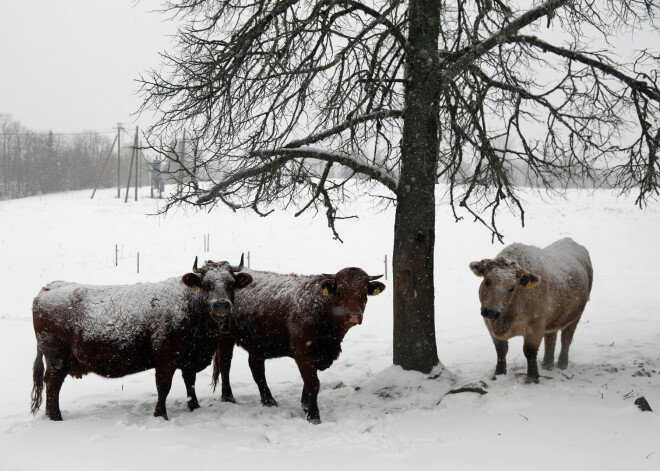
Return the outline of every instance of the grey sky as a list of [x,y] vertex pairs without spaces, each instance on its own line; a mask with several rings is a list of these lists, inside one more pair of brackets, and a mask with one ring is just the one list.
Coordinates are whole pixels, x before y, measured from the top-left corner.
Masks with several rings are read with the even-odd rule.
[[[170,48],[172,35],[176,33],[176,26],[167,16],[153,11],[162,6],[162,0],[0,0],[0,113],[9,114],[29,129],[36,131],[75,132],[84,130],[111,131],[118,121],[128,128],[150,124],[147,116],[136,122],[135,112],[141,101],[136,94],[138,87],[135,79],[146,70],[159,65],[158,52]],[[624,58],[632,48],[657,47],[660,42],[660,33],[643,31],[633,36],[626,36],[618,45]]]
[[131,115],[140,105],[135,79],[144,71],[159,64],[158,52],[168,48],[176,27],[165,15],[150,11],[162,5],[160,0],[12,0],[0,0],[0,113],[9,114],[29,129],[37,131],[73,132],[89,129],[109,132],[119,120],[129,127],[134,127],[136,117]]

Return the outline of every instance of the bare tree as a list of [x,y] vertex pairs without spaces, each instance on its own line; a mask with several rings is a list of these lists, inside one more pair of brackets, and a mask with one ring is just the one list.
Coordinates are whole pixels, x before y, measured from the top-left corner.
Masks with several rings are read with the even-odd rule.
[[[394,364],[428,373],[438,362],[434,321],[435,184],[445,182],[456,219],[466,215],[483,223],[501,241],[494,217],[504,207],[518,212],[524,225],[524,211],[513,179],[520,164],[540,185],[576,184],[606,176],[625,192],[636,190],[640,206],[658,193],[658,147],[660,143],[658,53],[645,48],[627,62],[620,59],[613,48],[618,34],[642,30],[656,32],[657,3],[650,0],[547,0],[543,1],[475,0],[435,1],[280,0],[236,1],[180,0],[165,7],[182,22],[175,51],[163,54],[164,66],[141,78],[145,110],[157,110],[161,117],[149,132],[154,149],[185,131],[197,150],[195,164],[179,162],[185,170],[184,191],[171,198],[168,205],[184,203],[200,206],[224,204],[232,208],[250,208],[262,216],[276,206],[295,206],[299,211],[324,209],[335,237],[342,202],[351,191],[380,193],[385,203],[396,203],[393,258],[394,272]],[[336,166],[349,170],[344,178],[329,178]],[[159,149],[165,157],[178,159],[175,149]],[[209,182],[197,184],[194,175],[204,175]],[[594,49],[594,44],[607,45],[607,49]]]

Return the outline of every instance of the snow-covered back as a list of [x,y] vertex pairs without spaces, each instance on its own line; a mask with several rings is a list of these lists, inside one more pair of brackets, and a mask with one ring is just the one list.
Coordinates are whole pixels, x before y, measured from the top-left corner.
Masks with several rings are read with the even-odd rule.
[[[190,289],[181,283],[181,278],[177,277],[156,283],[140,283],[132,285],[103,286],[83,285],[75,283],[58,281],[48,284],[34,300],[41,312],[55,312],[59,310],[63,318],[60,324],[75,332],[74,336],[84,342],[100,342],[117,345],[139,338],[147,329],[153,336],[152,340],[157,348],[162,336],[174,326],[181,324],[185,317],[190,315],[186,306]],[[62,310],[61,306],[69,306],[69,309]]]
[[[238,404],[222,403],[210,387],[211,367],[198,374],[196,390],[202,408],[188,413],[183,382],[177,373],[168,400],[169,422],[152,416],[156,393],[153,370],[113,380],[90,375],[82,379],[66,378],[59,401],[65,421],[57,424],[29,413],[35,343],[30,303],[44,285],[56,279],[94,285],[113,285],[155,282],[190,271],[193,258],[237,261],[242,252],[250,252],[252,268],[283,273],[334,273],[346,266],[361,266],[368,274],[382,274],[385,253],[390,261],[394,211],[374,212],[372,202],[365,199],[354,208],[361,218],[345,220],[338,224],[344,244],[333,241],[324,220],[277,212],[265,219],[221,209],[208,214],[181,210],[166,217],[146,217],[157,212],[153,199],[124,204],[113,190],[103,190],[90,200],[88,191],[0,202],[0,375],[2,382],[0,409],[0,470],[18,471],[39,469],[96,470],[197,469],[201,468],[291,470],[313,467],[318,470],[481,469],[496,470],[619,469],[656,470],[660,462],[660,315],[657,235],[660,231],[660,208],[656,205],[640,212],[632,199],[616,200],[609,192],[582,193],[569,191],[567,202],[526,195],[526,228],[513,217],[504,217],[497,226],[507,234],[507,243],[517,241],[541,247],[568,235],[588,248],[594,267],[594,288],[572,345],[568,370],[544,372],[539,385],[524,385],[526,366],[520,337],[511,340],[508,375],[491,381],[497,355],[479,313],[478,280],[467,267],[469,262],[499,251],[483,228],[468,221],[455,224],[448,207],[438,204],[436,261],[436,322],[439,356],[446,369],[435,379],[392,366],[392,293],[391,266],[383,295],[369,298],[364,324],[353,328],[342,343],[342,356],[321,375],[320,410],[324,423],[309,425],[300,406],[301,377],[294,362],[287,358],[267,362],[269,385],[280,407],[262,407],[243,349],[235,349],[231,383]],[[451,389],[470,385],[488,393],[446,394]],[[641,412],[633,402],[644,395],[655,412]],[[210,253],[203,252],[205,234],[210,234]],[[118,247],[119,266],[115,268],[115,243]],[[140,251],[140,274],[135,262]]]

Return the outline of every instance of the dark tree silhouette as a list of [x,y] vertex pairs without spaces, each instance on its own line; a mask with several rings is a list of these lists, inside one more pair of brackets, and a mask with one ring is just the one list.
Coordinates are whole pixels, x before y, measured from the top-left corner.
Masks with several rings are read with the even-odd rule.
[[[494,218],[503,207],[519,212],[524,225],[524,212],[514,181],[516,169],[524,166],[529,177],[542,186],[571,185],[602,179],[617,184],[623,192],[637,191],[640,206],[658,193],[659,103],[658,54],[646,48],[624,63],[613,48],[617,35],[639,30],[658,32],[654,19],[659,7],[651,0],[557,0],[512,2],[507,0],[311,1],[289,0],[232,1],[180,0],[164,8],[182,21],[174,51],[163,54],[164,66],[141,78],[144,110],[157,111],[160,118],[149,131],[151,145],[177,164],[173,177],[182,180],[183,190],[172,196],[168,205],[184,203],[200,206],[224,204],[232,208],[250,208],[262,216],[277,206],[295,205],[299,211],[324,209],[333,233],[347,191],[381,192],[383,201],[396,204],[393,257],[394,285],[394,364],[428,373],[438,362],[434,321],[435,192],[437,183],[445,183],[455,217],[472,216],[501,240]],[[167,148],[156,144],[172,141],[184,131],[196,149],[194,161],[184,161],[177,143]],[[607,45],[607,49],[594,49],[593,44]]]

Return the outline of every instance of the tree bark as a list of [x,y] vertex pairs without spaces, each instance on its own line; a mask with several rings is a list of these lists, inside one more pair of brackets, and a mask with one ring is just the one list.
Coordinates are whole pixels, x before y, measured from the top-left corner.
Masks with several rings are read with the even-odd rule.
[[405,369],[428,373],[439,363],[435,334],[434,313],[435,190],[437,158],[439,145],[439,85],[437,79],[437,58],[440,12],[440,2],[435,0],[411,0],[409,4],[409,43],[411,52],[407,62],[407,82],[405,92],[405,99],[400,182],[398,187],[394,234],[393,264],[394,274],[394,329],[393,362]]

